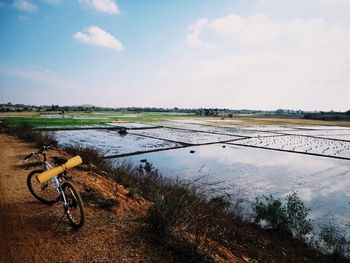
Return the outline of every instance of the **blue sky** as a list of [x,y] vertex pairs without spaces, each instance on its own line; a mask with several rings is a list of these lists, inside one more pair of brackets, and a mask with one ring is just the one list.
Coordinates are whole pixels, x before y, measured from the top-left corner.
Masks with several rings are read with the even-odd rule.
[[348,110],[350,94],[350,19],[348,15],[350,8],[350,0],[210,0],[147,0],[68,0],[0,0],[0,102],[73,105],[88,103],[103,106],[207,107],[268,109],[287,108],[313,110]]

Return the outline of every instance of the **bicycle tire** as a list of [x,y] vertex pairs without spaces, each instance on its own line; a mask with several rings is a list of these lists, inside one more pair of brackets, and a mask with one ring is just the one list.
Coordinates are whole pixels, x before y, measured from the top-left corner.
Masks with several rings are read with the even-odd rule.
[[68,206],[66,213],[69,221],[70,221],[71,226],[77,229],[83,226],[85,222],[85,215],[83,203],[79,193],[73,185],[69,182],[65,182],[62,186],[62,190],[65,196]]
[[60,200],[58,192],[56,190],[52,184],[48,182],[43,184],[40,183],[37,179],[37,175],[43,172],[43,170],[35,170],[30,173],[29,174],[27,178],[27,185],[32,195],[38,200],[47,205],[51,205],[59,201]]

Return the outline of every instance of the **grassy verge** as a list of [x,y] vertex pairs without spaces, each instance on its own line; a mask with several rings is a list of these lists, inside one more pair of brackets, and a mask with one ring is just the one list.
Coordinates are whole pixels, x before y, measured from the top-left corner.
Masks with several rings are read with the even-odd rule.
[[266,125],[298,125],[302,126],[307,125],[307,126],[312,125],[317,126],[315,125],[328,126],[333,126],[350,127],[350,122],[348,121],[333,121],[313,120],[309,119],[293,118],[284,118],[276,117],[278,118],[270,117],[256,117],[253,116],[249,117],[237,117],[233,119],[241,120],[239,121],[241,122],[232,123],[232,125],[245,125],[249,126]]
[[13,126],[20,125],[24,124],[36,127],[43,126],[47,127],[54,126],[90,126],[105,123],[109,121],[105,119],[84,119],[62,118],[19,118],[15,117],[17,118],[8,118],[4,121]]
[[[31,113],[29,113],[24,112],[22,113],[0,113],[0,119],[2,119],[10,125],[28,124],[37,127],[51,127],[55,126],[59,127],[64,126],[91,126],[115,121],[134,122],[147,122],[158,121],[162,119],[195,117],[194,115],[165,113],[150,112],[134,113],[131,114],[119,112],[95,112],[91,113],[79,112],[68,112],[63,115],[59,115],[60,112]],[[58,115],[63,117],[61,118],[56,118],[44,117],[47,115]]]
[[24,141],[33,143],[36,147],[41,147],[45,144],[57,144],[57,143],[50,135],[39,132],[34,132],[33,130],[33,126],[30,125],[25,123],[21,123],[20,125],[11,125],[6,121],[2,121],[0,124],[0,132],[6,133],[12,135],[13,135]]
[[[297,200],[291,200],[292,207],[284,207],[278,202],[269,198],[267,203],[256,202],[259,219],[270,219],[270,212],[277,211],[277,224],[272,224],[273,228],[265,229],[261,228],[259,224],[247,221],[238,213],[239,209],[232,209],[232,207],[239,207],[239,203],[232,204],[224,195],[208,199],[195,184],[163,177],[151,164],[145,161],[140,166],[113,166],[98,153],[94,149],[69,147],[64,149],[70,154],[80,154],[85,163],[89,164],[91,169],[124,185],[130,189],[130,197],[138,193],[153,203],[142,220],[144,227],[141,235],[149,237],[150,242],[155,242],[162,245],[165,251],[169,251],[185,262],[216,262],[218,250],[223,253],[222,257],[229,261],[232,254],[256,260],[247,262],[349,262],[347,259],[336,253],[327,255],[316,250],[302,238],[295,238],[286,227],[294,222],[292,217],[295,213],[293,207],[302,206]],[[33,132],[30,126],[23,124],[19,126],[10,126],[2,122],[1,131],[14,135],[23,140],[39,144],[52,139],[37,132]],[[112,204],[97,192],[87,190],[83,194],[85,200],[102,208],[108,209],[117,204]],[[330,235],[326,232],[328,240]]]

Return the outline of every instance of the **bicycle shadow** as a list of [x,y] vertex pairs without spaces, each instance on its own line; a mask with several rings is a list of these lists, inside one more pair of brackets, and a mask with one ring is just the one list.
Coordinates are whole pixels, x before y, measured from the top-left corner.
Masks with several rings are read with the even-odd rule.
[[29,162],[27,163],[15,164],[14,167],[15,168],[19,170],[24,170],[22,169],[26,170],[33,169],[33,168],[42,169],[42,163],[40,162]]
[[[49,206],[42,204],[38,203],[35,201],[28,201],[28,205],[29,204],[34,207],[33,208],[34,213],[27,217],[25,221],[26,224],[29,225],[35,226],[36,230],[39,232],[45,232],[50,231],[51,233],[55,229],[63,215],[65,216],[65,215],[61,206],[62,205],[56,204]],[[64,223],[62,219],[61,225],[63,223]],[[67,221],[67,226],[69,226],[68,222]]]

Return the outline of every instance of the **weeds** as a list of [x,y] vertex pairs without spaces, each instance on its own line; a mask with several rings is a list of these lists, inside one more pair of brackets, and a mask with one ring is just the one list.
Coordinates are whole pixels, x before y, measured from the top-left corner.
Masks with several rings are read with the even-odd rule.
[[175,180],[173,181],[164,183],[153,200],[153,204],[149,209],[146,217],[146,221],[149,226],[149,231],[157,236],[160,242],[176,251],[183,254],[188,258],[190,262],[213,262],[213,253],[215,249],[209,249],[214,247],[209,241],[209,237],[216,226],[208,224],[207,218],[211,216],[211,212],[205,209],[206,202],[205,199],[198,195],[194,187]]
[[117,200],[113,199],[109,199],[104,197],[98,192],[90,188],[88,188],[81,192],[81,196],[85,203],[89,204],[93,204],[97,205],[101,208],[109,211],[115,206],[119,204],[119,203]]
[[33,131],[33,127],[29,124],[25,123],[21,123],[15,126],[13,125],[9,125],[7,120],[2,120],[0,124],[0,131],[4,133],[6,133],[15,136],[20,139],[27,142],[34,143],[36,147],[41,147],[46,144],[51,144],[56,145],[57,141],[54,139],[50,133],[43,133],[39,131]]
[[231,202],[231,198],[229,194],[224,194],[226,195],[221,195],[214,197],[210,199],[210,203],[219,208],[220,209],[226,210],[230,208],[232,204]]
[[63,150],[73,155],[80,155],[81,157],[84,161],[84,163],[90,165],[90,168],[97,170],[103,171],[107,169],[108,171],[109,167],[109,166],[105,160],[104,160],[102,155],[95,150],[97,149],[87,147],[81,148],[83,147],[67,146],[62,148],[64,149]]
[[138,191],[133,188],[129,189],[129,192],[127,194],[127,196],[132,198],[135,197],[135,196],[137,192]]

